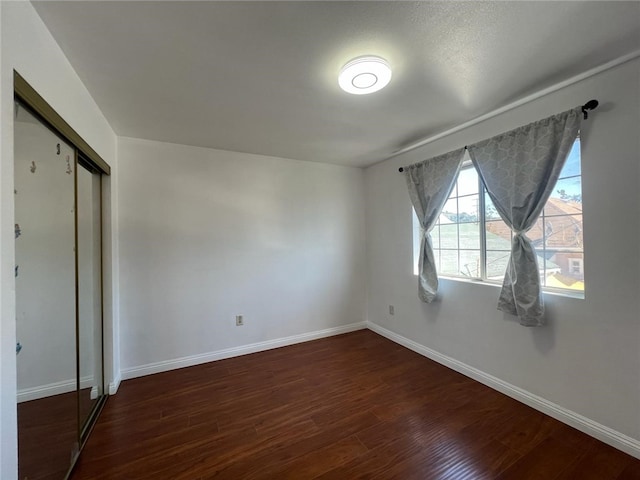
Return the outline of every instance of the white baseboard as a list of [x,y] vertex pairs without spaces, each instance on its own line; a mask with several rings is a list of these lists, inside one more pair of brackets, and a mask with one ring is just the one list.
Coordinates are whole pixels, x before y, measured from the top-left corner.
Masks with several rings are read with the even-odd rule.
[[121,374],[122,380],[130,379],[171,370],[243,355],[267,350],[350,332],[367,328],[365,322],[360,322],[347,325],[271,340],[195,355],[157,362],[135,367],[126,368],[121,370]]
[[367,328],[395,342],[496,390],[560,421],[635,457],[640,459],[640,441],[603,425],[554,403],[468,365],[455,359],[445,355],[371,322],[367,322]]
[[61,381],[35,387],[20,389],[17,393],[17,403],[34,400],[51,396],[70,392],[76,390],[76,383],[75,378],[71,380]]
[[[17,395],[17,403],[34,400],[71,392],[76,390],[77,387],[75,378],[34,387],[27,388],[18,390]],[[86,388],[93,387],[93,377],[91,376],[81,377],[80,388]]]
[[113,381],[109,383],[108,388],[108,394],[110,395],[114,395],[116,394],[119,387],[122,379],[121,374],[118,374],[114,379]]

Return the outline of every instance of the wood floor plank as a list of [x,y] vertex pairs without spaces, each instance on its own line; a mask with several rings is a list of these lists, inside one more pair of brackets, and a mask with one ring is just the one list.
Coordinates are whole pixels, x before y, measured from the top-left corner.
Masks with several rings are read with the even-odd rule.
[[591,448],[587,448],[582,454],[576,463],[568,467],[558,478],[558,480],[570,480],[574,479],[587,480],[598,480],[603,478],[616,479],[620,477],[627,466],[632,463],[632,458],[613,448],[606,445],[599,445],[594,442]]
[[629,464],[617,478],[616,480],[640,480],[640,462],[635,461]]
[[387,478],[387,472],[395,465],[400,465],[405,463],[417,455],[422,451],[422,447],[419,443],[407,441],[401,437],[369,450],[362,455],[340,466],[336,467],[317,477],[317,480],[374,479],[382,479]]
[[77,392],[70,392],[17,404],[18,428],[19,478],[27,478],[31,480],[54,480],[64,477],[71,465],[72,453],[77,442],[78,435],[77,424]]
[[559,479],[640,480],[640,461],[631,457],[460,374],[427,359],[368,330],[361,331],[126,381],[117,395],[109,399],[71,479],[183,480],[318,479],[407,479],[496,480]]
[[531,410],[531,414],[510,425],[510,429],[500,435],[499,441],[509,447],[525,455],[530,452],[533,448],[552,434],[557,425],[557,421],[539,412]]
[[360,456],[369,450],[360,442],[356,436],[351,436],[337,442],[316,450],[310,452],[305,455],[299,457],[281,467],[261,472],[259,477],[264,478],[275,478],[283,480],[296,480],[300,478],[315,478],[330,470],[342,465]]
[[232,463],[210,475],[204,475],[203,478],[246,479],[261,478],[264,471],[272,466],[282,465],[304,456],[316,450],[321,449],[359,432],[378,423],[378,419],[371,412],[363,412],[341,419],[317,433],[300,439],[293,439],[289,438],[291,434],[272,439],[271,445],[252,455]]
[[563,471],[570,468],[578,462],[583,451],[577,446],[556,438],[549,437],[542,441],[505,471],[498,478],[498,480],[554,480],[560,477]]

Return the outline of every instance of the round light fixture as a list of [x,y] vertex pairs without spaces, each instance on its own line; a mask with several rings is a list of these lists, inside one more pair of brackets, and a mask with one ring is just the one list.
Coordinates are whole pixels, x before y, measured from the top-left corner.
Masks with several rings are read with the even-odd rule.
[[344,66],[340,72],[338,81],[341,88],[345,91],[352,94],[367,94],[375,92],[385,87],[390,81],[392,74],[390,66],[384,59],[374,56],[364,56],[353,59]]

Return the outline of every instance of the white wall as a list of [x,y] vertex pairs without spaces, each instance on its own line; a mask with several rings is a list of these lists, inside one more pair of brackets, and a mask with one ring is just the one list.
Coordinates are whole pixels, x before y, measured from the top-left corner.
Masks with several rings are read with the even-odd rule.
[[[125,138],[118,139],[119,174],[120,230],[121,359],[124,378],[148,372],[148,365],[364,321],[364,174],[359,169]],[[236,314],[244,314],[245,326],[235,327]]]
[[[640,61],[634,60],[425,146],[366,169],[368,320],[420,344],[557,404],[636,440],[640,440],[640,257],[638,240],[640,232],[639,145],[640,115]],[[441,280],[439,301],[429,305],[421,303],[417,296],[417,279],[412,273],[412,211],[403,176],[398,173],[398,168],[460,147],[584,103],[594,97],[602,104],[583,125],[582,138],[584,233],[586,285],[586,300],[545,294],[548,326],[538,328],[526,328],[496,310],[498,287],[471,283]],[[395,305],[395,316],[388,316],[389,304]]]
[[[17,478],[16,390],[15,319],[14,243],[13,128],[13,69],[17,70],[57,111],[115,170],[116,166],[116,139],[114,133],[91,97],[29,2],[4,2],[0,3],[0,42],[1,46],[0,67],[0,132],[1,136],[0,159],[0,381],[0,478],[10,480]],[[113,251],[117,252],[116,231],[107,231],[107,255]],[[117,309],[112,308],[112,302],[118,300],[114,294],[113,300],[107,299],[107,315],[117,314]],[[112,319],[109,315],[106,319],[110,332],[117,336],[117,318],[113,320],[115,327],[111,327]],[[108,274],[117,283],[117,272],[109,268]],[[107,368],[111,375],[117,358]],[[112,208],[107,210],[110,216],[118,213]],[[104,194],[111,200],[109,190]],[[108,188],[112,186],[111,182],[106,182]]]

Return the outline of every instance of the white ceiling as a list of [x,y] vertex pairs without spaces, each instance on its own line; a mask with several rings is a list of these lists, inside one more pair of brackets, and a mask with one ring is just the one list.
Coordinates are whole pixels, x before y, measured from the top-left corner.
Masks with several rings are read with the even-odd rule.
[[[33,4],[118,135],[304,160],[364,167],[382,160],[404,146],[474,118],[541,89],[640,48],[640,2],[270,2],[144,1],[140,2],[46,1]],[[341,66],[354,57],[370,54],[386,57],[394,70],[392,81],[384,90],[370,95],[354,96],[340,91],[336,79]]]

